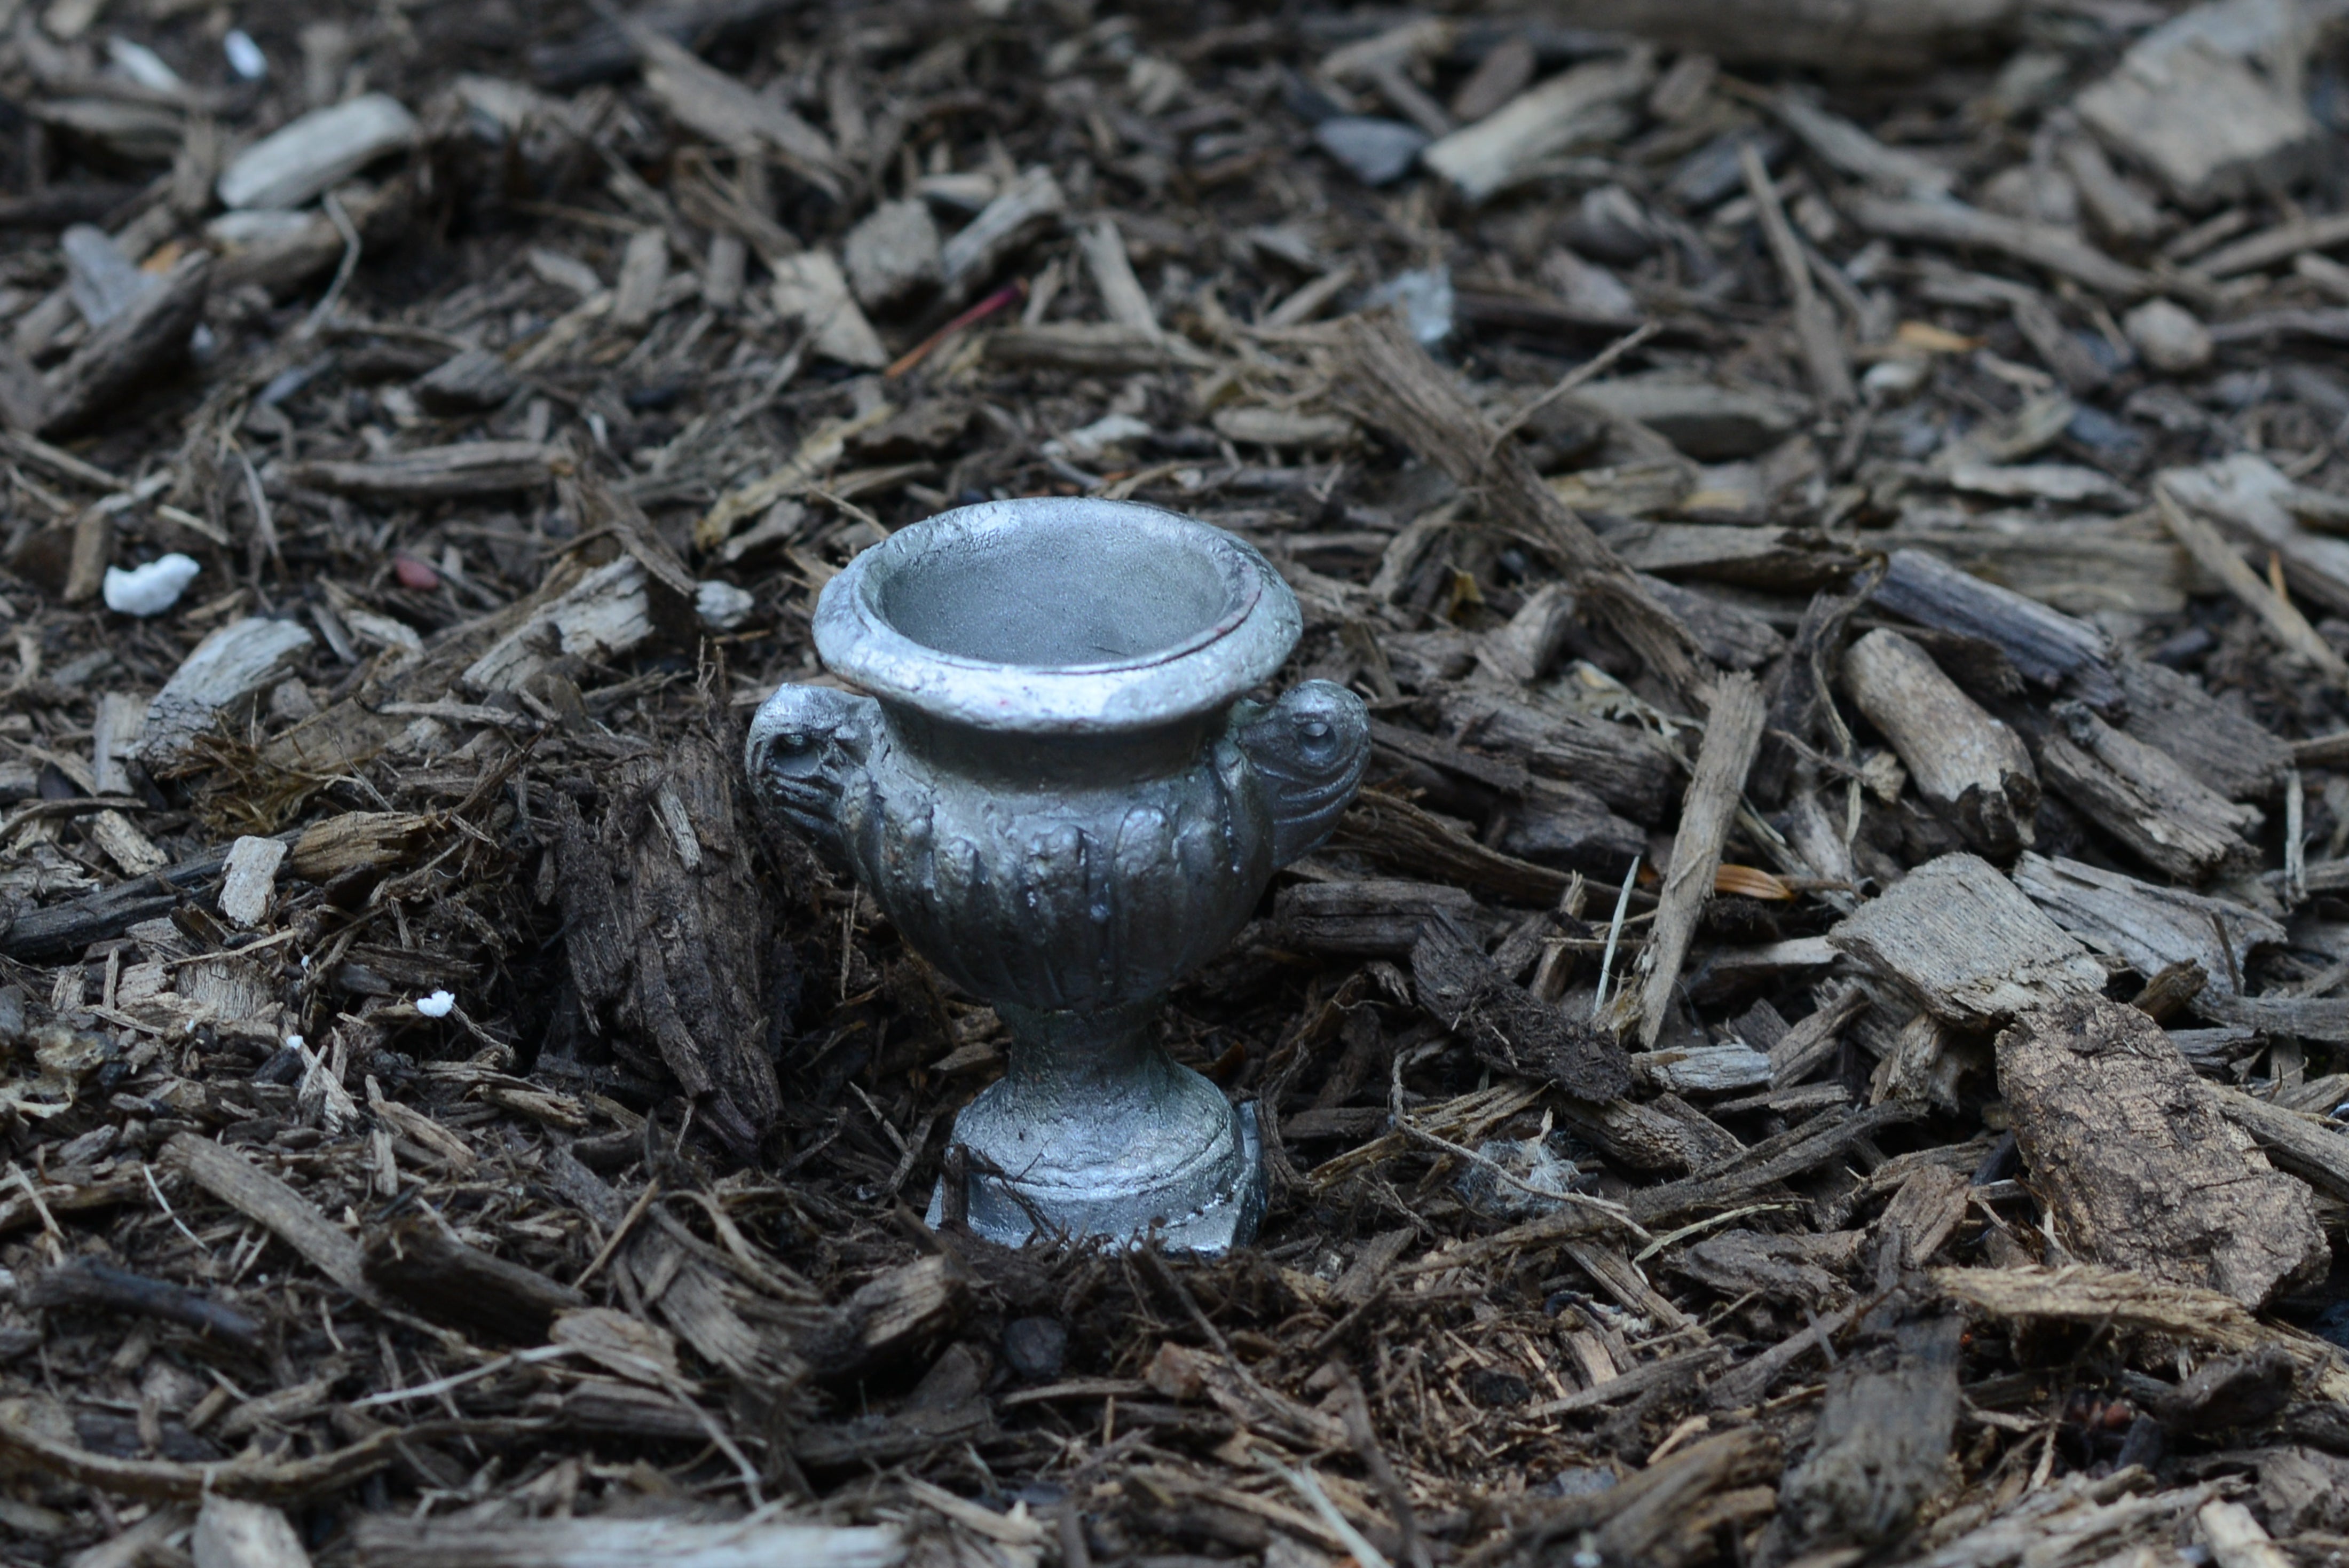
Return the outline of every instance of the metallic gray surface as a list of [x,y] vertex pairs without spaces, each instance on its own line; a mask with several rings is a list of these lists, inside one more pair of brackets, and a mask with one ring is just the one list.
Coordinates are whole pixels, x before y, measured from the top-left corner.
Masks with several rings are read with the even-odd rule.
[[1123,1240],[1155,1231],[1165,1246],[1210,1252],[1249,1241],[1263,1210],[1263,1178],[1253,1106],[1234,1108],[1214,1085],[1166,1055],[1154,1025],[1166,988],[1223,949],[1247,920],[1274,871],[1322,841],[1358,787],[1370,746],[1361,701],[1330,682],[1305,682],[1269,706],[1238,700],[1278,670],[1299,635],[1294,596],[1253,548],[1193,518],[1125,502],[1039,499],[965,507],[907,528],[859,556],[823,590],[813,628],[825,664],[876,696],[786,685],[753,717],[746,757],[754,787],[838,863],[854,871],[905,939],[956,983],[995,1004],[1012,1035],[1007,1072],[958,1116],[954,1140],[968,1150],[968,1219],[977,1231],[1014,1246],[1037,1234]]

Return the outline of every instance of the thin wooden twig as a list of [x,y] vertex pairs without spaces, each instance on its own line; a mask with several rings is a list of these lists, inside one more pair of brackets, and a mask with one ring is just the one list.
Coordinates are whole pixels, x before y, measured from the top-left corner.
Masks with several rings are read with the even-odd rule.
[[1433,1560],[1404,1484],[1378,1441],[1364,1391],[1350,1369],[1341,1367],[1337,1390],[1341,1415],[1347,1432],[1396,1525],[1405,1557],[1414,1568],[1433,1568]]
[[332,317],[359,262],[362,251],[361,236],[336,193],[329,190],[323,198],[323,208],[344,244],[344,253],[332,281],[295,334],[296,341],[310,339]]
[[2197,563],[2220,579],[2236,598],[2260,618],[2279,643],[2309,662],[2333,683],[2349,686],[2349,663],[2325,641],[2296,607],[2265,584],[2214,527],[2182,504],[2165,484],[2156,483],[2156,506],[2165,527]]
[[1814,289],[1809,263],[1778,198],[1776,191],[1752,140],[1739,143],[1740,166],[1763,234],[1791,299],[1796,336],[1816,395],[1825,403],[1841,407],[1856,400],[1856,391],[1832,310]]
[[648,1181],[646,1189],[634,1202],[595,1256],[573,1282],[574,1288],[584,1287],[606,1263],[636,1223],[651,1206],[661,1188],[661,1180],[657,1175]]
[[1309,1466],[1292,1469],[1259,1451],[1256,1456],[1259,1463],[1289,1485],[1333,1533],[1342,1540],[1361,1568],[1393,1568],[1389,1559],[1377,1550],[1330,1501]]
[[1642,858],[1635,854],[1619,889],[1609,930],[1592,1005],[1591,1016],[1594,1023],[1601,1016],[1606,1002],[1607,990],[1620,936],[1625,924],[1629,900]]
[[1024,279],[1017,279],[965,310],[885,369],[883,379],[896,379],[907,374],[926,359],[940,345],[955,334],[1007,307],[1027,300],[1030,286]]
[[1486,452],[1487,457],[1537,413],[1562,397],[1603,374],[1632,350],[1653,337],[1661,329],[1661,324],[1650,320],[1609,345],[1596,356],[1569,370],[1553,386],[1499,425]]
[[1642,957],[1648,969],[1639,1017],[1641,1044],[1651,1050],[1659,1037],[1702,905],[1713,889],[1728,829],[1734,818],[1746,777],[1759,748],[1767,706],[1752,676],[1742,673],[1723,678],[1714,688],[1711,714],[1686,796],[1650,941]]

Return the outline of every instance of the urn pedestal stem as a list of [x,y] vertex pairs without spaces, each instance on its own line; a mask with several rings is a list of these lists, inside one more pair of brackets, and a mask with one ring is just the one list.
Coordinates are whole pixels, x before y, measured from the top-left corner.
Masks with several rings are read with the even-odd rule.
[[[1261,1154],[1253,1106],[1235,1108],[1211,1081],[1173,1060],[1157,1038],[1162,1001],[1155,997],[1092,1015],[997,1004],[1011,1036],[1005,1075],[958,1114],[952,1138],[967,1151],[966,1211],[974,1228],[1000,1241],[1057,1232],[1069,1237],[1154,1235],[1164,1246],[1215,1251],[1251,1240],[1262,1211]],[[943,1192],[932,1200],[932,1221],[944,1214]]]

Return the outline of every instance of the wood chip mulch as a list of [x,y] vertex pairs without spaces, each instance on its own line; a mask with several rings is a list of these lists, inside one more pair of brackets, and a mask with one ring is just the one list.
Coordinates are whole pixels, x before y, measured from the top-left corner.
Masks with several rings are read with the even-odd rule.
[[[0,1563],[17,1568],[582,1568],[619,1563],[1391,1568],[2349,1563],[2349,60],[2315,3],[1563,0],[1547,9],[1135,8],[1082,0],[325,5],[0,0]],[[1005,1033],[749,794],[743,723],[779,683],[823,678],[807,636],[815,594],[860,549],[953,504],[1032,493],[1128,497],[1207,518],[1259,547],[1295,587],[1307,632],[1282,680],[1338,680],[1371,703],[1375,758],[1361,800],[1167,1011],[1170,1048],[1260,1111],[1273,1198],[1258,1243],[1220,1260],[1094,1248],[1009,1251],[922,1219],[965,1102],[1002,1070]]]

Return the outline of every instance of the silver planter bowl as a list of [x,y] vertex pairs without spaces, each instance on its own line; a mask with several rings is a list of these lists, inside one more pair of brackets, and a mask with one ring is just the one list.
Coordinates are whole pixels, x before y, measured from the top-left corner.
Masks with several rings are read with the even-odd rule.
[[1007,1072],[957,1116],[970,1226],[997,1241],[1154,1236],[1167,1247],[1213,1252],[1252,1239],[1265,1191],[1253,1106],[1235,1108],[1211,1082],[1170,1059],[1157,1039],[1156,1016],[1170,984],[1221,950],[1246,922],[1274,871],[1319,844],[1357,789],[1369,750],[1367,717],[1359,698],[1329,681],[1305,682],[1268,706],[1239,700],[1280,668],[1300,631],[1295,597],[1255,549],[1205,523],[1143,504],[1036,498],[963,507],[906,528],[859,556],[823,589],[813,626],[826,666],[874,695],[786,685],[753,718],[746,754],[754,786],[862,883],[906,940],[962,988],[994,1003],[1012,1034]]

